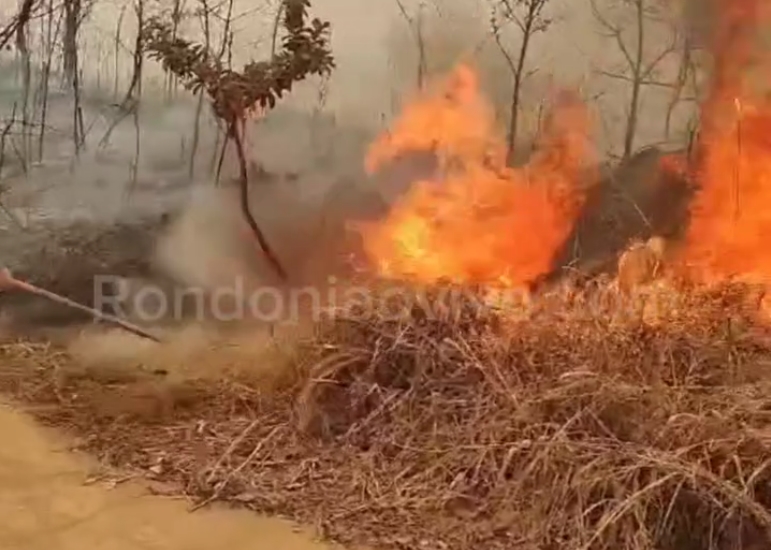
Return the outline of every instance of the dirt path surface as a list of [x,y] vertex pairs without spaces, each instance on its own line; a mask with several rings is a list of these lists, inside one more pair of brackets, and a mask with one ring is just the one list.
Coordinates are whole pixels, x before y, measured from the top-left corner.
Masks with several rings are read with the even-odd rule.
[[279,520],[260,518],[251,513],[224,509],[203,510],[190,514],[185,503],[149,494],[141,487],[127,482],[111,489],[102,484],[84,484],[89,476],[89,462],[67,451],[64,443],[20,413],[0,403],[0,430],[5,442],[0,448],[0,532],[0,548],[19,550],[77,550],[96,547],[101,550],[200,550],[241,549],[324,550],[330,547],[314,541],[308,534],[299,533],[289,524]]

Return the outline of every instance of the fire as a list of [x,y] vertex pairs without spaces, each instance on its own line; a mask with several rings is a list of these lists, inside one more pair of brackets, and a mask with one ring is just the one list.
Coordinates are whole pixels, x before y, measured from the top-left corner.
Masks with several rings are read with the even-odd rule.
[[768,0],[718,0],[718,24],[712,46],[714,61],[712,82],[705,101],[701,107],[701,131],[698,147],[699,157],[693,174],[699,189],[691,208],[691,218],[684,249],[684,259],[698,278],[710,280],[739,277],[758,282],[771,280],[771,249],[765,240],[771,233],[771,210],[766,210],[766,205],[771,206],[771,99],[769,95],[768,80],[771,58],[760,43],[762,27],[771,22],[771,6]]
[[525,167],[514,169],[505,165],[505,142],[497,131],[493,110],[481,93],[475,72],[467,66],[460,66],[447,79],[406,107],[389,132],[373,142],[365,165],[370,172],[403,155],[429,152],[435,155],[438,167],[433,178],[413,183],[408,193],[395,204],[386,220],[361,228],[365,250],[384,276],[411,279],[424,283],[446,280],[461,283],[491,283],[518,286],[527,285],[550,271],[556,254],[569,235],[582,206],[584,195],[580,184],[594,160],[589,134],[589,116],[584,106],[568,93],[561,96],[540,140],[539,148]]

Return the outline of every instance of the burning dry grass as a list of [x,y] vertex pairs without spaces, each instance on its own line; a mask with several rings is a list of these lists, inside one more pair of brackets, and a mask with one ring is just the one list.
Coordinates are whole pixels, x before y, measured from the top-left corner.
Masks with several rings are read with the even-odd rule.
[[180,490],[200,503],[220,499],[314,523],[333,539],[397,548],[657,548],[768,548],[771,544],[771,470],[771,352],[744,305],[744,292],[735,288],[688,295],[668,321],[653,327],[629,318],[622,322],[599,310],[587,313],[586,302],[555,297],[549,307],[525,318],[504,321],[499,313],[469,306],[433,319],[416,307],[409,316],[389,320],[374,311],[339,316],[303,345],[297,365],[304,377],[269,392],[231,381],[187,382],[183,398],[167,390],[173,402],[168,415],[152,419],[101,413],[93,397],[110,390],[116,400],[129,389],[78,379],[57,388],[50,373],[68,357],[25,345],[4,347],[2,386],[33,406],[33,411],[46,422],[70,427],[83,438],[83,445],[113,463],[143,469],[149,477],[179,484]]

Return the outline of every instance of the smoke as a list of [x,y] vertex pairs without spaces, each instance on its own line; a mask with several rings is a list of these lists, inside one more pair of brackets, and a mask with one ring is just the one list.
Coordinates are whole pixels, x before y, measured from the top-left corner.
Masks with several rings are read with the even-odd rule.
[[683,23],[686,30],[694,41],[696,45],[703,47],[708,46],[709,39],[712,34],[716,10],[716,4],[715,0],[682,0],[681,14]]
[[[106,224],[174,213],[175,221],[159,241],[155,258],[158,271],[187,284],[212,287],[247,273],[251,284],[275,283],[274,277],[240,218],[238,199],[226,182],[236,173],[232,151],[224,157],[223,186],[213,186],[212,168],[217,164],[220,146],[215,125],[205,106],[200,123],[197,148],[193,151],[197,101],[183,92],[171,100],[164,97],[164,75],[158,66],[148,62],[138,125],[129,116],[115,128],[107,147],[99,144],[119,114],[116,108],[129,81],[130,52],[123,46],[113,53],[121,5],[98,2],[83,32],[83,117],[88,136],[76,159],[72,139],[73,102],[70,91],[55,84],[48,109],[42,162],[36,161],[37,137],[31,139],[25,163],[19,159],[22,141],[17,127],[11,137],[2,172],[7,191],[2,202],[21,224],[34,227],[36,220],[86,218]],[[298,85],[278,109],[249,125],[249,156],[274,177],[254,178],[251,207],[260,226],[297,283],[314,282],[345,269],[348,251],[356,249],[355,237],[345,231],[346,221],[377,218],[400,191],[429,167],[420,159],[404,159],[389,172],[370,179],[362,170],[362,158],[369,143],[399,110],[402,101],[415,90],[418,51],[414,34],[395,1],[327,0],[313,4],[313,14],[333,22],[333,49],[339,67],[326,85],[315,78]],[[598,70],[616,70],[621,56],[600,31],[585,2],[552,0],[546,16],[553,21],[548,31],[533,38],[522,102],[521,142],[526,145],[538,128],[540,103],[555,86],[578,87],[607,131],[597,137],[601,149],[614,150],[620,141],[629,92],[625,83],[602,77]],[[444,73],[460,59],[471,61],[479,70],[483,87],[495,104],[502,122],[509,114],[512,76],[504,55],[490,35],[487,3],[443,2],[404,2],[411,17],[423,3],[422,32],[429,76]],[[236,1],[234,65],[266,55],[269,49],[275,2]],[[661,114],[668,97],[666,90],[645,89],[638,146],[661,140]],[[18,64],[13,54],[2,54],[0,73],[0,103],[7,119],[19,105]],[[515,54],[522,38],[514,23],[502,34],[502,46]],[[133,44],[133,16],[130,5],[122,22],[121,42]],[[201,27],[195,20],[180,31],[196,40]],[[649,38],[654,45],[659,39],[654,28]],[[676,125],[689,115],[683,110]],[[0,220],[8,228],[15,222]]]
[[[345,148],[339,158],[331,157],[298,174],[279,176],[274,180],[256,182],[252,188],[250,209],[290,277],[292,285],[322,285],[332,276],[349,276],[360,249],[357,232],[351,230],[351,223],[378,219],[387,213],[388,204],[407,189],[411,181],[434,168],[431,159],[411,157],[401,159],[388,169],[370,178],[362,168],[363,150],[357,150],[369,140],[359,142],[346,132],[337,139],[351,138],[354,143]],[[236,187],[201,186],[196,189],[166,233],[160,238],[156,252],[157,267],[173,278],[188,285],[211,289],[230,284],[237,278],[249,288],[265,284],[280,284],[240,213],[240,200]],[[279,152],[269,165],[277,167],[283,165]],[[296,167],[296,163],[289,162],[289,167]]]

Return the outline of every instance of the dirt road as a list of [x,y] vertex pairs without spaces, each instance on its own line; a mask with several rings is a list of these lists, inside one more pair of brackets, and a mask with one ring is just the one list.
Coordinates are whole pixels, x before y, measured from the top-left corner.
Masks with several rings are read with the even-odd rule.
[[66,451],[65,444],[49,432],[38,427],[27,417],[0,403],[0,433],[3,437],[0,456],[0,548],[19,550],[78,550],[86,548],[105,550],[247,550],[273,549],[292,550],[330,550],[328,546],[314,541],[310,535],[296,532],[291,525],[278,520],[260,518],[251,513],[229,510],[202,510],[192,514],[188,512],[186,503],[148,494],[141,486],[126,483],[110,489],[103,484],[84,484],[95,465]]

